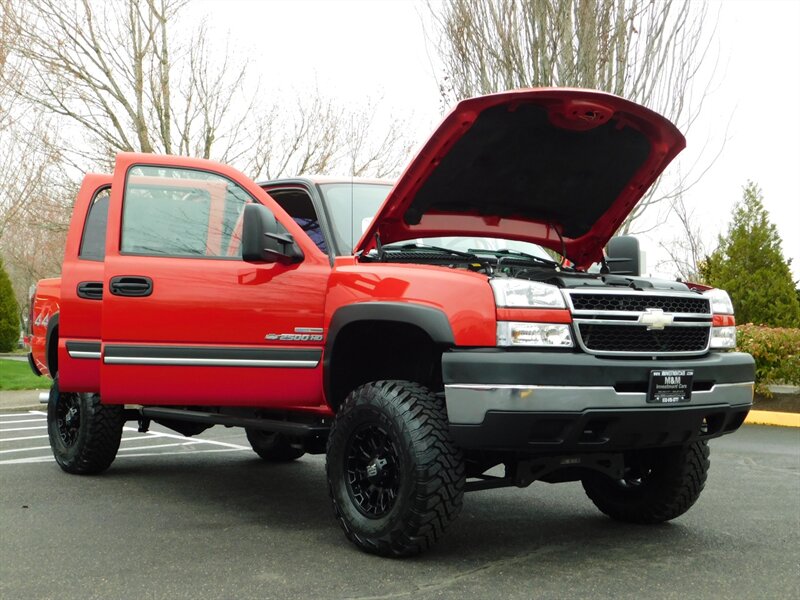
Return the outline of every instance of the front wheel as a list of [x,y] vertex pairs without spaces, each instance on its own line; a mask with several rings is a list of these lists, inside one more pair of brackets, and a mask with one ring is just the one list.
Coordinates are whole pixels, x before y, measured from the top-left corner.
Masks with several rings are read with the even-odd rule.
[[405,556],[418,553],[430,547],[458,515],[462,506],[465,477],[464,462],[460,451],[450,439],[447,416],[442,401],[420,384],[404,381],[378,381],[362,385],[348,396],[337,415],[328,439],[326,469],[335,514],[347,537],[364,551],[385,556]]
[[125,420],[122,406],[102,405],[98,394],[88,393],[60,392],[57,375],[50,390],[47,415],[48,433],[51,447],[56,461],[62,470],[75,474],[97,474],[107,469],[114,460],[118,450]]
[[709,467],[709,448],[706,441],[699,441],[689,445],[640,451],[626,458],[626,473],[622,480],[614,480],[605,475],[593,473],[584,478],[582,482],[585,492],[598,509],[615,520],[634,523],[649,524],[661,523],[675,518],[685,513],[697,500],[704,487]]

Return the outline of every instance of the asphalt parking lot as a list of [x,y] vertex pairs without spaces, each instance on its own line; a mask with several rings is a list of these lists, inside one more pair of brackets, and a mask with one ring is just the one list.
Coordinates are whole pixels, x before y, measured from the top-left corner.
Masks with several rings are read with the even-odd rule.
[[601,515],[585,497],[579,484],[535,484],[529,488],[478,492],[466,496],[464,511],[443,541],[430,552],[414,559],[387,560],[360,553],[345,540],[332,516],[325,485],[324,457],[306,456],[292,464],[268,465],[251,451],[241,430],[216,427],[193,439],[161,429],[143,435],[127,427],[117,460],[103,476],[82,477],[63,474],[50,456],[43,412],[0,413],[0,598],[48,598],[578,598],[800,598],[800,429],[747,426],[736,434],[712,442],[712,466],[706,489],[694,509],[672,523],[655,527],[620,525]]

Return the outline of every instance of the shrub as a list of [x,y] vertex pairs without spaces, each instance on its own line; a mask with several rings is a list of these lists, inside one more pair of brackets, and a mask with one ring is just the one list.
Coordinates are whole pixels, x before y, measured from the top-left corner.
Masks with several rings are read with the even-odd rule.
[[780,327],[800,327],[800,304],[788,261],[784,258],[781,239],[764,206],[761,191],[756,184],[749,182],[744,189],[743,199],[735,206],[727,235],[720,236],[718,248],[706,259],[701,267],[704,283],[727,291],[731,298],[737,317],[741,322]]
[[20,332],[20,318],[18,306],[13,291],[9,277],[5,270],[1,258],[0,261],[0,352],[7,352],[16,348]]
[[753,356],[756,363],[756,392],[770,397],[767,385],[774,384],[781,384],[800,385],[800,328],[772,328],[750,324],[737,326],[737,339],[738,349]]

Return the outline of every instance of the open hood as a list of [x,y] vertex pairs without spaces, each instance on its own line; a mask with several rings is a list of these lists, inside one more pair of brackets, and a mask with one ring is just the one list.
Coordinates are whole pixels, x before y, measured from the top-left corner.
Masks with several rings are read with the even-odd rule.
[[397,182],[355,250],[366,252],[376,246],[376,233],[383,244],[425,237],[452,236],[496,237],[528,241],[562,252],[579,267],[600,260],[604,246],[673,157],[685,147],[685,138],[671,122],[651,110],[609,94],[590,90],[545,88],[513,91],[469,99],[459,103],[447,116]]

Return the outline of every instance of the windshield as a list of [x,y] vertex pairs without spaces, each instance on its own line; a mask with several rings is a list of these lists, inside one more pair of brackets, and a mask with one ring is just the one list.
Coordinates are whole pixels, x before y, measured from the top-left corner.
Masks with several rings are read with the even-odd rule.
[[332,227],[337,247],[340,255],[351,255],[355,245],[361,237],[391,189],[392,185],[380,184],[348,183],[319,184],[323,196]]
[[[349,255],[366,230],[391,189],[392,185],[342,182],[338,183],[320,184],[320,186],[340,255]],[[545,250],[538,245],[528,242],[498,238],[459,236],[447,236],[410,239],[385,246],[394,247],[413,243],[436,246],[459,251],[484,251],[488,252],[508,250],[530,254],[548,260],[554,260]]]

